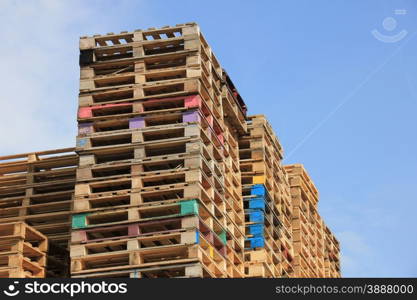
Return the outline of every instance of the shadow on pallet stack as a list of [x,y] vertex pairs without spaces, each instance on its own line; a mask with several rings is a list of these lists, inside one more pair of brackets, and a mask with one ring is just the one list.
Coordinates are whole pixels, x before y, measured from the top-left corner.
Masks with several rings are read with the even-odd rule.
[[241,137],[239,141],[240,153],[241,178],[243,186],[243,198],[245,210],[246,231],[245,254],[245,269],[247,277],[289,277],[293,275],[292,264],[293,257],[291,221],[292,206],[288,180],[281,163],[283,152],[282,148],[269,123],[263,115],[248,116],[248,135]]
[[12,223],[6,223],[0,224],[0,278],[45,278],[46,255],[48,248],[48,242],[46,236],[33,228],[22,222],[16,222]]
[[0,223],[23,221],[48,237],[50,244],[48,253],[47,272],[47,277],[63,277],[68,276],[68,268],[69,260],[68,245],[70,234],[72,205],[75,183],[75,175],[78,158],[74,152],[74,148],[61,149],[5,156],[0,157]]
[[72,222],[71,269],[72,277],[243,277],[244,220],[238,154],[238,136],[246,132],[244,103],[227,74],[223,70],[196,25],[192,23],[171,27],[80,38],[80,58],[81,74],[78,119],[77,151],[80,157],[75,192],[74,214]]

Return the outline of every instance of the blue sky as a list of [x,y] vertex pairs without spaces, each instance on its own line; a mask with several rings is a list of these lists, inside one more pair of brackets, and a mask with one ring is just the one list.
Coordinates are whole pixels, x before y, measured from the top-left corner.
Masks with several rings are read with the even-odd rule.
[[[0,97],[1,137],[0,155],[72,146],[75,142],[78,77],[78,36],[168,25],[193,21],[198,22],[221,63],[228,71],[246,101],[251,114],[267,114],[287,153],[286,163],[300,162],[304,164],[320,191],[320,212],[341,241],[343,275],[351,277],[386,277],[417,276],[417,203],[417,117],[417,3],[413,1],[370,0],[366,1],[303,1],[297,0],[275,1],[6,1],[0,1],[0,35],[2,39],[0,54],[2,93]],[[393,36],[406,29],[406,37],[394,43],[378,41],[370,32],[375,29],[384,35]],[[383,27],[383,20],[390,17],[397,21],[395,29],[391,18]],[[398,14],[398,9],[406,9],[406,14]]]

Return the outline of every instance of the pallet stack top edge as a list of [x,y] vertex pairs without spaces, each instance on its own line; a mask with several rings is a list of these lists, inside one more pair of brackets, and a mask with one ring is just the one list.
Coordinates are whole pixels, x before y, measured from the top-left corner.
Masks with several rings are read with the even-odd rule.
[[110,32],[106,34],[98,34],[82,36],[81,35],[80,39],[85,39],[91,37],[99,37],[116,36],[128,34],[132,34],[135,32],[153,32],[168,29],[175,28],[179,28],[189,26],[198,26],[198,24],[194,22],[186,22],[188,23],[177,24],[174,26],[170,26],[168,25],[157,28],[156,27],[152,27],[145,29],[136,29],[132,31],[121,31],[121,32],[117,34],[117,33]]
[[[0,156],[0,161],[4,161],[5,162],[0,162],[2,164],[12,164],[20,159],[19,161],[25,161],[24,159],[26,158],[26,162],[32,162],[41,160],[47,158],[47,156],[55,154],[62,154],[67,153],[67,155],[75,154],[75,147],[70,147],[66,148],[61,148],[57,149],[45,150],[30,152],[22,153],[7,155]],[[45,156],[45,158],[42,157]]]
[[[190,23],[178,24],[175,26],[164,26],[160,28],[149,28],[146,30],[124,31],[117,34],[111,32],[105,35],[97,34],[90,36],[84,36],[80,37],[80,67],[85,66],[85,59],[89,60],[93,51],[109,51],[116,48],[125,51],[131,50],[133,46],[141,45],[145,47],[156,43],[167,46],[171,42],[190,41],[197,40],[209,50],[208,54],[214,65],[218,67],[221,80],[229,90],[239,110],[246,119],[247,107],[244,100],[238,92],[233,82],[225,69],[221,67],[219,62],[200,30],[200,26],[192,22]],[[133,55],[124,60],[142,60],[146,57],[154,58],[155,54],[147,54],[144,52],[133,50]],[[205,50],[198,50],[193,43],[189,48],[185,47],[179,54],[184,52],[195,51],[200,52]],[[105,61],[94,62],[99,65],[108,63]],[[168,56],[171,53],[165,52]],[[88,63],[91,65],[91,61]]]

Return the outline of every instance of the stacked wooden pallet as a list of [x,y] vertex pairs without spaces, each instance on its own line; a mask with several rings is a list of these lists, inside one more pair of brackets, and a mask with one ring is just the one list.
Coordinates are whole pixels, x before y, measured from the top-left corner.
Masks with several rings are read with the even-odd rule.
[[69,255],[67,250],[70,234],[72,205],[75,182],[75,176],[78,159],[73,148],[60,149],[6,156],[0,157],[0,223],[5,223],[19,221],[25,222],[48,237],[50,243],[47,267],[48,276],[67,276]]
[[294,263],[295,277],[340,277],[339,254],[338,242],[324,223],[319,214],[317,205],[319,198],[318,191],[302,164],[286,165],[285,170],[289,174],[293,207],[292,226],[295,258]]
[[79,100],[77,150],[80,159],[77,174],[71,244],[71,272],[74,277],[243,277],[244,212],[241,197],[240,171],[238,156],[238,136],[246,132],[244,103],[226,72],[222,69],[196,24],[192,23],[168,27],[80,38],[80,57],[81,75]]
[[340,256],[340,246],[338,241],[327,226],[324,224],[324,239],[325,237],[324,245],[325,249],[324,250],[324,255],[325,277],[330,278],[337,278],[341,277]]
[[46,253],[48,248],[48,242],[46,236],[42,234],[38,231],[22,222],[13,222],[11,223],[4,223],[0,224],[0,278],[45,278]]
[[245,269],[247,277],[287,277],[292,276],[292,262],[293,256],[291,222],[292,205],[291,200],[288,179],[281,164],[283,153],[282,148],[269,123],[263,115],[248,116],[248,135],[241,137],[239,141],[240,153],[241,178],[243,186],[243,199],[245,207],[246,229],[245,258]]
[[68,247],[70,248],[72,277],[130,277],[139,278],[182,277],[233,278],[246,277],[340,277],[339,244],[317,212],[318,192],[302,165],[282,166],[283,150],[268,121],[261,115],[247,117],[245,104],[229,76],[222,67],[195,23],[80,38],[80,80],[77,147],[0,157],[0,268],[2,277],[44,277],[46,242],[36,229],[49,239],[46,277],[68,277]]

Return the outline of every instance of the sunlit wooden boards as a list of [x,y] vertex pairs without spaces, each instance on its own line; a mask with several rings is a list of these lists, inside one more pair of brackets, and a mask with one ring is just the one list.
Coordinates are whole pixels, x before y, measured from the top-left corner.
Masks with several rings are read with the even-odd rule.
[[80,91],[79,96],[77,150],[80,159],[77,169],[71,244],[71,273],[73,277],[119,276],[124,277],[244,277],[244,215],[240,177],[238,137],[246,132],[246,106],[227,74],[223,69],[196,24],[188,23],[170,27],[80,38]]

